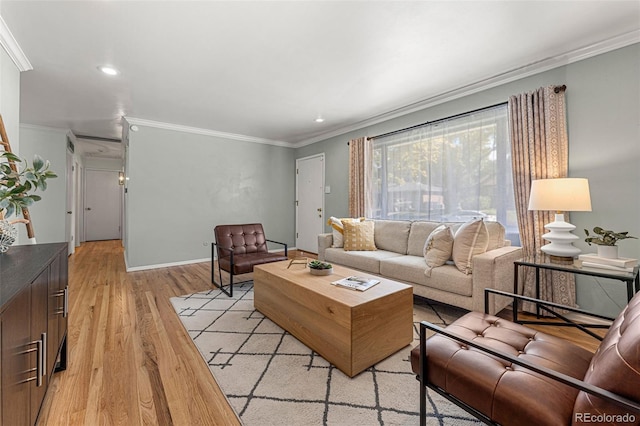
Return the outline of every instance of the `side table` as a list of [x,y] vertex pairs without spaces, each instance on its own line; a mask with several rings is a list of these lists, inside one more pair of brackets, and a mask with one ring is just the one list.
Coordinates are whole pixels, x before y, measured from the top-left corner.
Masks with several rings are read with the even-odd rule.
[[[513,293],[518,295],[518,287],[519,269],[522,267],[530,267],[535,268],[535,298],[540,299],[540,269],[560,271],[570,273],[611,279],[621,281],[626,283],[627,291],[627,298],[629,302],[634,294],[640,290],[640,285],[639,266],[635,267],[632,272],[618,271],[589,267],[579,266],[575,263],[566,264],[556,263],[552,263],[549,256],[545,255],[539,255],[521,259],[514,262],[514,288]],[[523,324],[528,323],[543,325],[560,325],[556,323],[545,323],[537,321],[518,321],[517,316],[518,312],[517,305],[517,300],[513,301],[513,321],[518,322]],[[539,319],[539,306],[536,313]],[[600,327],[596,325],[589,325],[595,328]],[[609,327],[603,326],[599,328]]]

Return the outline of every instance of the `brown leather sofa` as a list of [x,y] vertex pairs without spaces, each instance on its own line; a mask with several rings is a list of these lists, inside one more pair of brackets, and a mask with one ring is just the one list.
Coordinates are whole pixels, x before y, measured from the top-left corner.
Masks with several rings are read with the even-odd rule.
[[[288,251],[287,244],[267,239],[262,224],[257,223],[251,224],[219,225],[214,228],[215,241],[212,245],[212,283],[230,297],[233,296],[234,275],[239,275],[252,272],[255,265],[279,261],[287,260]],[[270,253],[266,242],[270,242],[284,246],[284,255],[277,253]],[[230,278],[229,290],[227,291],[222,284],[222,270],[228,273]],[[217,253],[219,279],[220,283],[216,283],[215,278],[214,259]]]
[[[425,322],[421,324],[421,344],[411,352],[412,368],[421,383],[421,424],[426,424],[426,386],[436,391],[488,424],[513,425],[572,425],[585,424],[640,425],[640,293],[638,293],[613,322],[595,354],[572,343],[495,316],[474,312],[468,313],[444,329]],[[425,338],[429,330],[436,331],[435,335]],[[541,306],[555,306],[547,302],[539,302]],[[536,300],[519,296],[513,296],[519,299]]]

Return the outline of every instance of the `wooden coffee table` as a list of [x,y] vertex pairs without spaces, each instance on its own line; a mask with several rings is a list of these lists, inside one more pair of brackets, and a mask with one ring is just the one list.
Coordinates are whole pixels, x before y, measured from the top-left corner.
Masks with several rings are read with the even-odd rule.
[[[259,311],[337,367],[348,376],[352,377],[411,343],[413,338],[413,295],[411,286],[335,265],[333,274],[328,276],[312,276],[308,267],[295,263],[288,270],[289,261],[254,266],[254,306]],[[334,286],[331,282],[351,275],[366,276],[380,280],[379,284],[363,292]]]

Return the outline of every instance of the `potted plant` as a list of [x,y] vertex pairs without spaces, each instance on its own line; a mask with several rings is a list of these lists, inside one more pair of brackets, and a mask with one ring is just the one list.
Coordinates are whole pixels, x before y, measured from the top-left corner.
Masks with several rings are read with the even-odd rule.
[[318,260],[314,260],[308,263],[310,270],[311,275],[328,275],[332,274],[333,270],[332,264],[324,262]]
[[593,228],[594,236],[590,235],[589,231],[585,228],[585,233],[588,237],[584,239],[589,245],[596,244],[598,251],[598,256],[606,258],[618,258],[618,248],[616,244],[619,240],[628,239],[630,238],[637,239],[636,237],[628,235],[628,232],[615,232],[610,230],[606,230],[597,226]]
[[16,164],[23,163],[22,159],[10,152],[5,151],[0,154],[0,253],[7,251],[9,246],[14,243],[17,233],[13,225],[19,222],[26,223],[26,220],[18,218],[11,221],[7,219],[13,215],[17,216],[23,209],[30,206],[34,203],[41,200],[40,196],[32,193],[39,189],[43,192],[47,187],[46,179],[58,177],[55,173],[49,169],[50,163],[36,154],[31,166],[24,160],[26,166],[20,171]]

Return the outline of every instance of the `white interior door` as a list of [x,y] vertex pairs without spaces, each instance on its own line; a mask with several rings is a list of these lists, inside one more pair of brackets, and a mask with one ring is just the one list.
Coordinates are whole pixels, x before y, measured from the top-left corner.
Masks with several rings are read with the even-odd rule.
[[119,172],[107,170],[85,170],[85,177],[84,216],[85,230],[85,240],[89,241],[121,239],[121,195],[122,187],[118,181]]
[[324,231],[324,154],[317,155],[296,160],[296,245],[297,249],[314,253],[318,253],[317,240],[317,236]]
[[67,186],[66,193],[67,191],[66,204],[66,231],[68,246],[68,254],[70,255],[74,253],[75,249],[75,241],[76,237],[75,226],[75,215],[77,214],[74,208],[74,198],[76,193],[75,182],[75,168],[73,156],[70,152],[67,152],[67,163],[66,178]]

